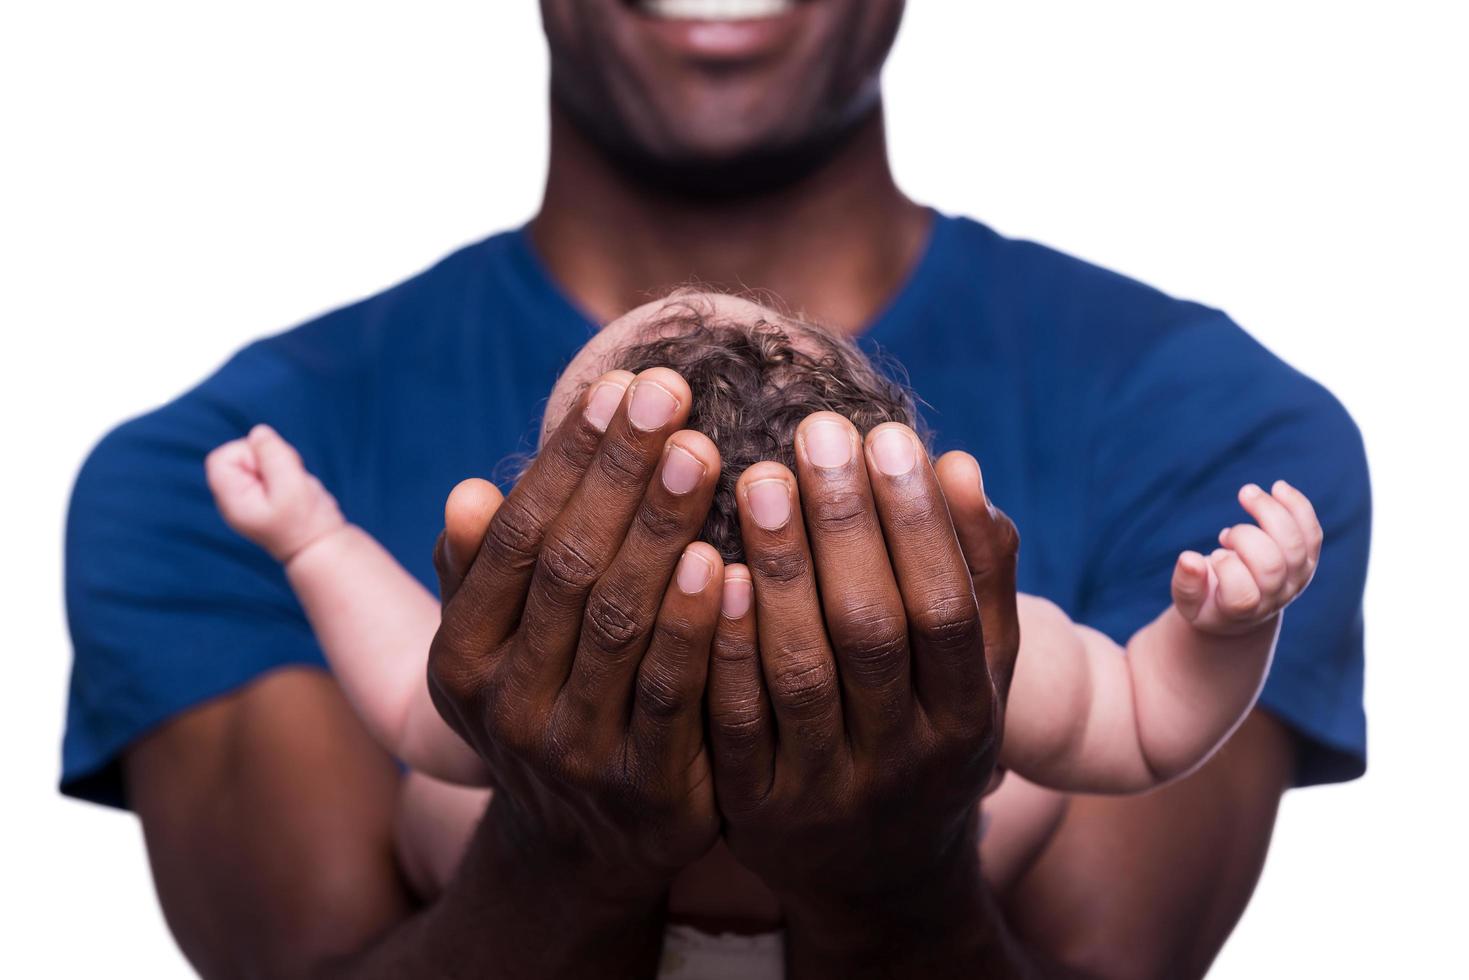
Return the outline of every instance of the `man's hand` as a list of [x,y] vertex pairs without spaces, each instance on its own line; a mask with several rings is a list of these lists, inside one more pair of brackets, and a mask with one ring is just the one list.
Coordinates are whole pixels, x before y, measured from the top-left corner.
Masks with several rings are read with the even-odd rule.
[[[749,568],[733,567],[710,675],[710,720],[717,793],[731,850],[779,894],[788,915],[793,972],[822,961],[834,969],[878,951],[894,966],[935,957],[951,968],[960,961],[952,949],[924,948],[928,936],[967,929],[976,944],[988,941],[974,916],[986,901],[977,871],[976,804],[992,776],[1002,725],[1003,702],[1018,646],[1014,567],[1018,541],[1010,521],[985,502],[975,462],[953,453],[938,465],[964,519],[952,522],[938,476],[917,436],[904,425],[884,424],[862,440],[849,422],[829,412],[808,417],[797,434],[798,481],[778,463],[759,463],[742,475],[737,493]],[[754,603],[745,602],[746,580],[753,580]]]
[[554,855],[566,886],[636,910],[657,905],[674,875],[710,848],[719,830],[700,715],[707,663],[720,603],[724,567],[713,548],[693,543],[709,508],[721,461],[711,441],[695,431],[673,432],[687,417],[691,393],[677,373],[656,367],[637,376],[615,371],[594,383],[547,441],[530,470],[501,504],[475,484],[455,492],[473,499],[449,509],[495,510],[481,546],[466,570],[451,526],[437,554],[446,605],[428,665],[430,689],[443,716],[485,758],[497,790],[487,821],[510,850]]

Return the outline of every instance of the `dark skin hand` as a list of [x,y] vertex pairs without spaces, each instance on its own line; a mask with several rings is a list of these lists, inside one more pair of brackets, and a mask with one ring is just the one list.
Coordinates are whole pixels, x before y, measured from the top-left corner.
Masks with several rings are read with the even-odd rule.
[[821,412],[805,420],[797,434],[799,480],[778,463],[758,463],[742,475],[737,492],[756,603],[746,614],[722,620],[710,680],[710,726],[718,796],[731,851],[779,894],[787,919],[791,976],[962,975],[977,969],[994,970],[1011,959],[978,873],[977,803],[992,777],[1002,723],[1004,697],[1019,643],[1014,574],[1018,540],[1012,524],[983,498],[976,462],[959,452],[941,461],[968,546],[962,550],[937,474],[915,433],[900,424],[881,425],[863,440],[847,419]]
[[[787,912],[792,976],[908,975],[1018,969],[1021,960],[981,882],[977,860],[976,803],[992,777],[1003,703],[1018,644],[1014,578],[1017,538],[1010,522],[984,500],[977,464],[964,454],[950,454],[935,471],[915,434],[904,426],[883,426],[871,434],[866,449],[854,428],[841,417],[820,412],[799,433],[802,487],[777,463],[758,464],[741,476],[739,494],[749,566],[728,569],[732,595],[753,579],[754,606],[737,600],[725,605],[709,682],[710,747],[725,833],[736,856],[778,892]],[[579,775],[557,777],[559,786],[587,787],[587,812],[568,833],[532,831],[533,838],[577,841],[603,833],[604,808],[632,798],[648,811],[608,840],[637,842],[639,826],[653,829],[659,841],[680,841],[678,829],[706,812],[703,798],[685,798],[659,809],[644,800],[645,787],[603,753]],[[572,755],[618,731],[626,697],[614,694],[609,722],[558,726],[555,708],[528,711],[530,722],[507,721],[475,699],[477,676],[457,699],[487,713],[488,731],[526,723],[534,734],[517,736],[533,784],[566,764],[537,748],[551,744]],[[457,590],[440,637],[459,631],[447,618],[473,589],[489,590],[471,608],[511,617],[490,600],[507,588],[478,570],[506,532],[507,502],[484,529],[450,525],[442,552],[451,555],[483,533],[486,542],[463,587],[455,583],[459,561],[447,559],[446,591]],[[638,846],[608,847],[607,871],[664,888],[678,866],[659,863],[646,875]],[[641,614],[625,601],[618,619],[650,625],[653,607],[645,600]],[[939,481],[944,472],[965,538],[962,550]],[[599,656],[585,638],[602,630],[586,619],[575,659]],[[585,538],[571,505],[556,524]],[[544,649],[536,657],[560,679],[568,671]],[[476,637],[452,664],[496,643]],[[825,452],[808,449],[812,431],[826,433]],[[458,508],[487,519],[494,505]],[[548,537],[540,562],[559,549]],[[612,541],[620,528],[615,516],[605,534]]]
[[[651,894],[666,868],[687,859],[705,841],[697,779],[683,782],[685,804],[664,809],[665,827],[694,828],[674,853],[601,816],[584,826],[601,843],[585,849],[526,825],[522,814],[494,806],[444,897],[415,912],[392,859],[391,823],[398,773],[365,732],[329,676],[293,668],[269,675],[231,695],[184,714],[133,747],[125,764],[130,799],[143,821],[164,910],[184,950],[203,975],[305,977],[651,975],[662,914]],[[1045,974],[1135,977],[1200,975],[1247,901],[1267,843],[1275,806],[1289,779],[1289,735],[1258,713],[1224,752],[1193,777],[1143,799],[1088,800],[1075,803],[1054,845],[1003,899],[1027,946],[1016,941],[962,855],[951,868],[909,859],[901,883],[882,865],[866,877],[850,873],[871,855],[859,851],[839,886],[885,896],[878,881],[907,886],[907,903],[832,909],[800,874],[771,873],[792,905],[793,976],[931,973],[954,975],[1042,973],[1035,951],[1044,951]],[[446,592],[460,604],[492,566],[481,561],[505,540],[527,542],[516,574],[528,592],[543,550],[598,444],[572,413],[542,454],[547,468],[562,460],[562,479],[525,481],[525,536],[484,533],[501,502],[489,484],[471,480],[451,497],[439,564]],[[987,583],[1006,568],[1004,525],[987,508],[972,461],[952,454],[936,467],[978,595],[1006,595]],[[780,723],[731,724],[741,704],[767,710],[763,685],[750,701],[723,695],[718,742],[735,768],[765,759],[761,746],[783,744]],[[757,833],[779,796],[763,798],[729,820],[729,832],[752,863],[776,864],[781,845]],[[531,797],[554,831],[587,819],[586,801],[610,789],[605,781],[586,781],[556,803]],[[850,809],[825,817],[850,848],[856,823],[877,818],[880,795],[869,792],[843,796]],[[505,756],[501,772],[533,788],[549,767],[530,753]],[[847,772],[867,772],[866,789],[881,785],[859,742],[847,743]],[[821,573],[824,537],[855,518],[818,529],[819,517],[806,517],[815,568]],[[749,654],[725,644],[714,666],[717,687],[725,667],[749,666]],[[631,856],[644,873],[607,884],[607,862]],[[949,818],[982,781],[977,766],[964,788],[949,795]],[[857,635],[842,617],[862,614],[827,611],[830,637]],[[996,690],[1006,681],[1003,651],[985,656]],[[837,664],[850,663],[857,647],[828,640]],[[575,749],[604,751],[603,734],[569,743]],[[875,502],[858,494],[861,509],[890,514],[880,490]],[[634,681],[630,697],[678,688]],[[1160,834],[1167,835],[1168,860],[1153,862]],[[820,507],[818,490],[799,503],[809,515]],[[644,623],[667,600],[643,600]],[[611,568],[631,534],[601,558]],[[760,575],[796,563],[759,561]],[[980,724],[967,729],[980,746],[989,741]],[[822,802],[834,800],[842,787],[828,781]],[[661,698],[659,717],[678,717]],[[875,954],[869,928],[885,938]],[[697,690],[697,670],[681,675]],[[983,630],[996,613],[979,612]],[[623,500],[656,500],[656,491]]]
[[636,377],[617,371],[594,383],[585,399],[625,394],[603,437],[585,413],[570,412],[491,522],[478,555],[464,577],[445,582],[444,619],[430,653],[429,684],[442,714],[486,760],[498,791],[490,814],[520,841],[564,855],[584,868],[590,888],[654,912],[676,873],[708,850],[719,832],[700,713],[708,651],[718,614],[723,570],[715,549],[699,544],[688,553],[706,583],[695,596],[668,585],[678,563],[704,523],[719,471],[719,456],[708,437],[676,428],[686,417],[692,395],[677,373],[656,367]]

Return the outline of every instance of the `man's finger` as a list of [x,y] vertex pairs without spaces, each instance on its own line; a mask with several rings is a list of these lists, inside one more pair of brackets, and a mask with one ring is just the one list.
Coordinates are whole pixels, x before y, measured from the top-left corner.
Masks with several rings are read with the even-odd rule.
[[671,577],[706,555],[707,544],[688,555],[684,548],[695,540],[707,517],[721,469],[718,450],[706,435],[686,429],[669,438],[663,458],[609,566],[590,591],[575,639],[575,656],[561,676],[553,677],[548,667],[543,670],[548,686],[560,690],[582,724],[591,728],[624,728],[630,713],[639,666],[655,634],[655,623],[667,623],[663,614],[683,607],[665,597]]
[[836,413],[819,412],[804,420],[796,432],[796,454],[802,505],[828,631],[841,678],[844,714],[855,744],[880,754],[898,742],[894,735],[908,723],[913,708],[907,620],[869,484],[860,435],[851,422]]
[[945,501],[925,448],[910,427],[897,423],[886,423],[873,429],[866,438],[866,458],[874,497],[909,623],[916,697],[930,717],[943,727],[968,730],[987,717],[993,689],[985,661],[980,618],[973,585]]
[[835,661],[829,644],[794,476],[783,465],[765,460],[750,467],[740,476],[736,491],[744,547],[753,582],[762,671],[776,721],[779,752],[793,761],[795,779],[826,768],[834,760],[845,755],[845,733],[840,688]]
[[1019,545],[1019,537],[1012,522],[987,499],[978,462],[970,454],[954,451],[940,458],[936,470],[971,579],[979,609],[986,661],[1003,709],[1020,644],[1020,634],[1016,590],[1016,568]]
[[775,726],[761,671],[752,580],[748,567],[737,564],[726,567],[720,616],[710,661],[707,694],[709,710],[710,750],[715,776],[715,788],[721,809],[738,814],[766,799],[774,779]]
[[443,601],[447,602],[457,591],[480,549],[489,526],[504,497],[500,490],[491,482],[476,477],[461,482],[452,490],[445,503],[445,525],[435,549],[434,562]]
[[446,597],[444,619],[435,651],[452,649],[464,655],[478,655],[492,650],[517,625],[546,532],[571,497],[598,448],[607,424],[606,403],[614,398],[620,400],[632,378],[629,372],[613,371],[592,384],[548,438],[529,469],[495,511],[476,558],[452,598]]
[[[555,696],[569,676],[591,590],[615,560],[636,514],[650,491],[650,482],[666,459],[669,438],[687,418],[693,397],[686,382],[675,371],[659,367],[640,372],[632,381],[580,483],[544,537],[525,600],[523,642],[516,645],[508,671],[522,692]],[[673,554],[696,535],[704,516],[701,512],[689,537],[674,547]],[[657,597],[649,601],[648,622],[656,615]],[[656,589],[660,595],[667,575]]]
[[702,712],[711,648],[719,618],[725,566],[718,552],[705,542],[695,542],[685,548],[663,598],[649,646],[638,667],[632,700],[630,734],[652,764],[668,767],[663,771],[681,771],[696,760],[705,745]]

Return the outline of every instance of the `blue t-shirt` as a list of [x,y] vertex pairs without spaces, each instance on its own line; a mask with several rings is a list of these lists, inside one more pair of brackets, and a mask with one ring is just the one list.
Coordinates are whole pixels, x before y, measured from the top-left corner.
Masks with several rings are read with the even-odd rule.
[[[1181,549],[1211,550],[1219,529],[1245,519],[1235,500],[1240,485],[1286,478],[1313,498],[1327,534],[1314,584],[1289,611],[1262,703],[1299,734],[1301,784],[1356,778],[1365,768],[1362,595],[1368,556],[1370,499],[1363,445],[1351,418],[1326,390],[1280,361],[1217,310],[1186,302],[1032,243],[1006,239],[973,221],[938,216],[928,247],[904,288],[864,337],[904,363],[941,449],[966,448],[982,462],[988,490],[1022,531],[1019,588],[1055,601],[1073,617],[1123,642],[1169,603],[1169,574]],[[278,564],[223,524],[204,481],[203,460],[211,449],[266,421],[294,443],[352,520],[373,534],[424,584],[432,587],[431,551],[449,489],[467,475],[495,476],[498,461],[533,448],[539,416],[556,375],[595,327],[553,284],[521,230],[469,246],[396,288],[244,349],[198,388],[109,434],[87,459],[76,484],[67,527],[66,594],[74,651],[61,788],[79,797],[121,805],[120,752],[159,723],[284,665],[323,665],[322,654]]]

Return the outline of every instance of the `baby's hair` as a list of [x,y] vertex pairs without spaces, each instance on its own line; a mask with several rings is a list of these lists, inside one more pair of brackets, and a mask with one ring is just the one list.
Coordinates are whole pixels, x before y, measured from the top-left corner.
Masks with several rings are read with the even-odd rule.
[[753,319],[717,313],[712,304],[698,296],[675,297],[643,331],[640,339],[609,353],[604,367],[636,373],[658,365],[676,370],[689,384],[693,399],[687,426],[708,436],[721,452],[722,468],[712,507],[700,538],[716,548],[728,563],[745,561],[735,495],[736,482],[747,467],[760,460],[775,460],[795,470],[794,436],[799,423],[814,411],[831,411],[850,419],[862,435],[883,422],[894,421],[912,426],[926,442],[927,436],[911,393],[898,377],[902,369],[889,360],[878,364],[846,336],[771,312]]

